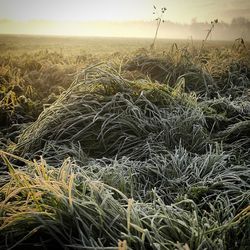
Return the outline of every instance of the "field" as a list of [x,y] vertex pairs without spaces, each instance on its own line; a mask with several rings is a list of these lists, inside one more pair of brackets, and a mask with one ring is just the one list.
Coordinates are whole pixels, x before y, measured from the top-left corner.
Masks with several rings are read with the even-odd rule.
[[132,249],[151,250],[175,249],[179,250],[204,249],[250,249],[250,51],[249,43],[208,41],[201,51],[201,41],[181,40],[157,40],[157,50],[149,51],[151,40],[143,39],[13,36],[1,35],[0,40],[0,234],[0,249]]

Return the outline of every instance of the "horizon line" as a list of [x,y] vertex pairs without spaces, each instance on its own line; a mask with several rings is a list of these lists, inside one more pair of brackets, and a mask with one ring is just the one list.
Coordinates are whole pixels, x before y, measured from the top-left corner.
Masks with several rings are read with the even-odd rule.
[[[3,22],[18,22],[22,23],[29,22],[60,22],[79,23],[128,23],[137,22],[148,23],[155,22],[155,20],[154,19],[148,20],[150,19],[145,20],[141,19],[121,20],[104,20],[106,19],[100,20],[72,20],[74,19],[69,20],[65,19],[66,20],[61,19],[56,20],[50,19],[27,19],[27,20],[3,18],[0,18],[0,23]],[[208,23],[209,24],[213,18],[211,20],[201,21],[195,19],[195,23],[192,18],[190,21],[191,22],[182,22],[174,21],[166,19],[165,22],[168,23],[168,22],[171,23],[185,25],[190,25],[194,23],[206,24]],[[217,24],[231,24],[233,20],[240,18],[244,18],[246,20],[250,22],[250,19],[245,17],[239,16],[235,17],[232,17],[230,21],[224,21],[223,19],[219,19],[219,23]]]
[[[10,36],[37,37],[49,37],[54,38],[52,37],[65,38],[94,38],[121,39],[146,39],[150,40],[154,38],[150,37],[139,37],[127,36],[129,37],[121,36],[112,36],[92,35],[75,35],[47,34],[39,34],[15,33],[0,33],[0,37],[3,36]],[[172,40],[187,41],[191,39],[191,38],[164,38],[160,37],[156,40]],[[236,39],[231,39],[227,40],[223,39],[216,39],[214,40],[209,40],[209,42],[231,42],[235,40]],[[192,38],[192,40],[195,41],[202,41],[202,39],[198,39]],[[250,41],[250,40],[245,40],[248,42]]]

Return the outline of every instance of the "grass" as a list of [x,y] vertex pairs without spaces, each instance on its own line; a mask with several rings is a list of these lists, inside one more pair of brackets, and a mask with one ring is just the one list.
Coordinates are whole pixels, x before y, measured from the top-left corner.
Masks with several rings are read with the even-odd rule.
[[124,54],[96,55],[86,54],[82,57],[55,51],[34,51],[25,55],[4,55],[0,57],[1,67],[0,74],[1,87],[0,92],[1,116],[0,146],[0,249],[139,249],[181,249],[248,249],[250,245],[250,196],[249,121],[250,115],[249,84],[249,53],[246,49],[239,51],[234,48],[211,48],[208,41],[201,54],[196,47],[173,45],[169,50],[149,52],[146,48]]
[[[203,149],[207,141],[205,130],[203,127],[205,120],[198,108],[194,107],[196,101],[193,96],[189,96],[182,92],[178,85],[175,89],[160,84],[148,82],[138,82],[127,81],[109,68],[105,71],[100,67],[94,67],[84,73],[84,80],[80,79],[82,73],[77,77],[77,81],[52,105],[41,114],[35,123],[24,131],[15,149],[23,155],[34,152],[44,146],[47,141],[56,141],[56,144],[79,143],[83,151],[88,153],[89,156],[99,157],[104,156],[126,155],[134,159],[145,158],[151,152],[162,152],[168,149],[173,149],[180,140],[192,151]],[[156,145],[155,141],[156,137],[160,137]],[[186,134],[187,131],[194,132],[194,134]]]
[[[222,197],[218,197],[213,203],[207,200],[205,205],[209,206],[210,212],[202,211],[193,200],[183,197],[178,197],[178,202],[174,202],[167,206],[158,193],[165,191],[160,188],[151,189],[151,196],[150,201],[142,201],[144,194],[140,195],[141,200],[135,200],[120,191],[121,183],[116,186],[107,184],[104,174],[109,172],[95,164],[97,172],[87,166],[77,166],[68,159],[64,161],[60,168],[49,167],[44,160],[29,162],[25,160],[25,169],[15,169],[8,159],[9,155],[1,151],[3,159],[8,167],[10,175],[8,181],[1,189],[1,211],[2,221],[0,229],[2,237],[1,247],[28,247],[33,245],[40,246],[44,244],[48,247],[56,244],[65,249],[115,249],[119,240],[126,240],[129,249],[169,249],[186,244],[192,249],[197,249],[207,247],[217,249],[225,247],[225,237],[232,228],[247,220],[249,212],[247,207],[239,213],[234,216],[235,211],[227,207],[228,214],[225,217],[225,207],[217,208],[225,202]],[[151,176],[140,168],[140,173],[138,183],[142,185],[141,179]],[[140,186],[134,185],[132,189],[136,192],[141,190]],[[224,216],[219,222],[217,216],[223,212]],[[124,170],[124,168],[115,167],[119,174],[119,169]],[[149,166],[148,171],[155,172]],[[247,172],[241,171],[248,177]]]

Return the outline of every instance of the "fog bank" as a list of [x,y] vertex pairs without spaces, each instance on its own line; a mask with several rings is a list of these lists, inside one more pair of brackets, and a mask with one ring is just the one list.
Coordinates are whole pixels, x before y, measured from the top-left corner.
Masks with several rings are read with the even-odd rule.
[[[123,37],[146,37],[150,38],[154,36],[156,26],[156,22],[136,21],[118,22],[104,21],[102,22],[98,21],[87,22],[65,21],[58,21],[38,20],[24,21],[0,20],[0,34],[19,34],[42,35],[92,36]],[[208,22],[204,23],[202,22],[198,22],[194,19],[190,24],[183,24],[167,21],[161,25],[159,32],[159,38],[198,39],[204,39],[211,24]],[[210,38],[208,39],[219,40],[234,40],[240,37],[246,40],[250,40],[250,21],[242,17],[232,19],[231,23],[227,23],[219,20],[219,22],[215,27]]]

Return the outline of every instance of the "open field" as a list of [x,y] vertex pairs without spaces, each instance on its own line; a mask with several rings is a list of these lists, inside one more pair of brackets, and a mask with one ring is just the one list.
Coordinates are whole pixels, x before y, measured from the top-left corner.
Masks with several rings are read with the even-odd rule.
[[[48,49],[66,55],[72,55],[76,56],[82,53],[90,53],[96,55],[108,55],[117,52],[124,53],[133,52],[140,48],[148,48],[152,42],[152,39],[144,38],[120,38],[98,37],[74,37],[52,36],[9,35],[0,35],[0,48],[1,54],[15,54],[30,53]],[[191,41],[191,37],[190,40],[159,39],[157,43],[157,48],[160,50],[165,50],[170,48],[174,42],[181,46],[189,46],[193,43],[194,46],[200,46],[200,41]],[[209,41],[208,46],[210,48],[231,48],[233,43],[229,41]]]
[[250,249],[250,243],[250,52],[248,43],[214,42],[208,41],[202,51],[200,41],[181,40],[177,41],[159,40],[155,51],[149,51],[150,39],[46,37],[12,36],[0,36],[0,245],[0,249],[146,249],[176,249],[180,250],[199,249]]

